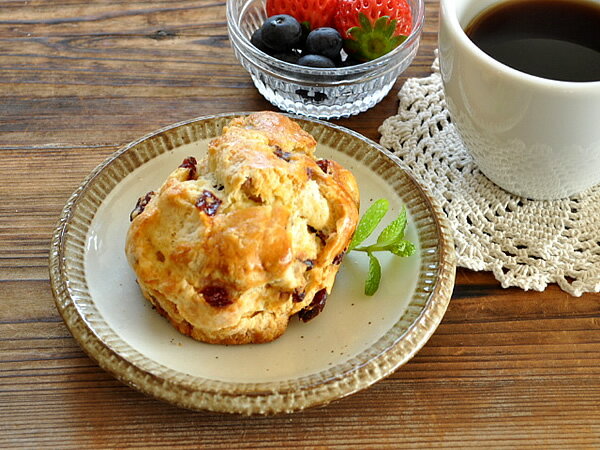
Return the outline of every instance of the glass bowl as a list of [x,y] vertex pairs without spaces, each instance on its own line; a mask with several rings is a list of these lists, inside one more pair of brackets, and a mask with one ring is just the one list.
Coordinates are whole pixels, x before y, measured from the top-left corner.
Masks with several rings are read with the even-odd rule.
[[301,66],[279,60],[260,51],[249,42],[251,34],[261,26],[266,17],[265,0],[227,0],[227,22],[231,43],[236,56],[244,68],[249,72],[256,87],[267,100],[282,110],[297,114],[326,119],[344,117],[357,114],[371,108],[385,97],[399,76],[411,63],[417,52],[424,19],[424,0],[408,0],[412,13],[413,26],[411,33],[405,41],[391,52],[375,60],[350,67],[324,69]]

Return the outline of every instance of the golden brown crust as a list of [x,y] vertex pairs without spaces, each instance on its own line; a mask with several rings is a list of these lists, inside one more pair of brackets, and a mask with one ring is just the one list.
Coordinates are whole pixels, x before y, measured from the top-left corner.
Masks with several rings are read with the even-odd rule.
[[142,207],[138,207],[127,236],[126,252],[144,296],[182,333],[204,342],[232,344],[268,342],[278,337],[285,331],[290,316],[310,307],[316,293],[323,290],[330,292],[343,254],[358,222],[358,187],[352,174],[333,161],[318,161],[312,156],[317,142],[293,121],[277,113],[263,112],[232,120],[221,136],[210,143],[207,158],[196,165],[190,158],[171,174],[155,195],[147,196]]

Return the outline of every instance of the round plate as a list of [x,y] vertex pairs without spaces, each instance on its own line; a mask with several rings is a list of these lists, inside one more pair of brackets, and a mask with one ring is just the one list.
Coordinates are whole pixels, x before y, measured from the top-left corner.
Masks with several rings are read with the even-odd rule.
[[352,131],[322,122],[292,117],[318,140],[317,157],[335,159],[354,173],[360,188],[362,213],[374,200],[384,197],[390,201],[390,210],[382,225],[390,222],[405,204],[409,214],[407,237],[417,245],[417,253],[407,259],[381,253],[382,281],[379,291],[371,298],[362,293],[368,266],[368,257],[359,251],[346,255],[324,312],[306,324],[292,316],[287,332],[270,344],[235,346],[211,345],[195,341],[180,334],[142,297],[124,253],[125,238],[129,223],[129,213],[139,196],[158,187],[186,156],[202,157],[208,144],[237,113],[200,118],[166,127],[122,148],[96,168],[70,198],[63,211],[53,238],[50,256],[50,277],[57,307],[74,337],[88,354],[103,368],[134,388],[163,400],[188,408],[247,414],[289,412],[332,401],[362,389],[388,375],[412,357],[425,343],[441,320],[451,296],[455,271],[454,252],[451,235],[444,214],[428,192],[402,169],[392,155],[375,143]]

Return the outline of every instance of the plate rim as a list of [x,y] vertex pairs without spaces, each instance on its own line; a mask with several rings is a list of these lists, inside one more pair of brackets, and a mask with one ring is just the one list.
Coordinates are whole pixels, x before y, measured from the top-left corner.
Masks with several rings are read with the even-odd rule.
[[[453,291],[456,267],[453,239],[449,224],[440,206],[428,189],[418,182],[399,158],[376,142],[348,128],[317,119],[282,113],[294,120],[308,122],[349,135],[365,143],[393,162],[412,182],[427,205],[434,223],[439,244],[439,261],[435,286],[431,290],[420,313],[394,343],[361,366],[355,366],[313,386],[304,386],[303,389],[321,389],[316,393],[311,391],[308,397],[294,390],[282,391],[229,392],[196,387],[155,374],[120,355],[99,335],[92,325],[80,313],[66,286],[67,282],[64,266],[64,249],[67,226],[82,195],[91,187],[95,179],[113,162],[139,144],[174,129],[195,123],[218,119],[232,118],[250,114],[251,112],[233,112],[205,115],[164,126],[124,145],[108,156],[89,173],[69,198],[62,211],[53,235],[49,255],[50,282],[56,307],[72,335],[87,355],[101,367],[122,382],[148,395],[188,409],[249,414],[271,414],[296,411],[315,406],[323,405],[361,390],[388,376],[413,357],[425,344],[438,326],[446,310]],[[411,343],[409,351],[400,352],[398,346],[407,340]],[[224,385],[259,384],[216,381]]]

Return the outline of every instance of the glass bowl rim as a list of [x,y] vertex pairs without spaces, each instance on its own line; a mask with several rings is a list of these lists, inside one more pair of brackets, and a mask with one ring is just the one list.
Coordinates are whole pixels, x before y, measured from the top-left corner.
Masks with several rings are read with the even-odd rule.
[[[339,68],[316,68],[289,63],[275,58],[261,51],[251,44],[248,38],[243,34],[238,22],[235,18],[237,15],[233,5],[234,0],[226,0],[226,10],[228,31],[233,45],[248,59],[258,59],[272,67],[282,70],[295,72],[299,75],[316,76],[333,76],[337,77],[345,75],[353,75],[370,72],[377,68],[385,66],[397,59],[401,59],[402,51],[407,48],[411,47],[415,40],[419,39],[424,25],[425,13],[425,9],[424,0],[415,0],[417,7],[415,18],[415,25],[407,38],[400,45],[390,52],[374,60],[352,66]],[[300,72],[297,68],[301,68]]]

